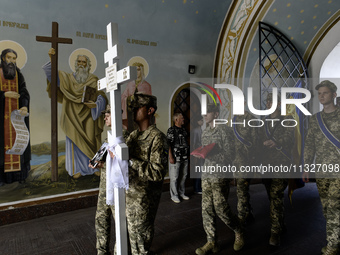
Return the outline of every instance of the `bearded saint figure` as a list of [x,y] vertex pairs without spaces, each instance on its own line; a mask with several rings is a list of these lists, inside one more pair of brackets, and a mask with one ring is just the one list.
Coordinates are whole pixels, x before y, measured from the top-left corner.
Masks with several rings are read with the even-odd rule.
[[[88,167],[89,161],[95,154],[101,145],[101,134],[103,130],[104,120],[101,112],[105,109],[108,101],[103,91],[97,91],[97,85],[98,77],[90,73],[91,67],[91,60],[85,55],[78,55],[75,61],[75,73],[68,73],[59,70],[58,75],[58,87],[57,96],[58,102],[62,104],[62,112],[60,118],[60,125],[66,136],[66,156],[65,167],[70,176],[76,179],[81,176],[94,174],[100,176],[99,170]],[[82,102],[84,86],[96,89],[96,102]],[[48,81],[47,92],[51,98],[51,61],[43,66]],[[49,58],[56,53],[53,48],[49,50]]]
[[[27,177],[30,167],[31,154],[30,143],[27,147],[23,154],[21,155],[6,154],[5,151],[13,147],[16,135],[10,118],[12,111],[19,110],[20,115],[25,116],[29,111],[30,96],[26,87],[25,79],[20,70],[17,66],[16,62],[18,55],[13,49],[4,49],[1,54],[0,77],[0,109],[1,115],[0,122],[0,127],[2,135],[0,137],[0,186],[2,186],[6,183],[11,183],[16,181],[23,182]],[[25,124],[29,130],[29,117],[25,117]]]

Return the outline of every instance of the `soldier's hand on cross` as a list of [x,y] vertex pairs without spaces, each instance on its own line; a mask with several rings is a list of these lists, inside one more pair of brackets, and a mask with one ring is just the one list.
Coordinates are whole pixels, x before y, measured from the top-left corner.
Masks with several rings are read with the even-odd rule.
[[113,152],[109,150],[110,157],[113,159],[115,156]]

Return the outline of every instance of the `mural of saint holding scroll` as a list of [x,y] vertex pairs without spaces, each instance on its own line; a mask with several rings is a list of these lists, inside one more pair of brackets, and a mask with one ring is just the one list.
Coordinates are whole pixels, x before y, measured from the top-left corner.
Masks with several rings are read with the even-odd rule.
[[128,83],[121,97],[122,113],[123,128],[127,129],[130,132],[134,130],[133,113],[129,112],[127,106],[129,101],[131,101],[131,97],[134,93],[141,92],[145,94],[152,95],[151,85],[145,80],[149,72],[149,66],[146,60],[139,56],[135,56],[130,59],[127,64],[129,66],[137,66],[137,79]]
[[[26,143],[20,153],[14,155],[15,151],[9,155],[6,151],[12,148],[16,140],[17,136],[21,135],[19,130],[16,131],[11,122],[11,115],[14,116],[13,112],[16,112],[19,118],[23,120],[21,124],[29,129],[29,118],[20,116],[28,116],[29,108],[30,96],[26,86],[25,80],[17,64],[17,58],[21,57],[22,58],[27,59],[25,51],[21,45],[11,41],[6,42],[10,44],[11,48],[4,49],[1,54],[0,81],[0,116],[1,114],[0,123],[1,134],[0,137],[0,186],[2,186],[6,183],[11,183],[16,181],[23,182],[27,177],[30,167],[31,154],[30,145],[28,141],[29,137],[27,129],[25,131]],[[21,53],[21,56],[18,55],[17,51]]]
[[[59,70],[58,75],[58,87],[57,96],[58,102],[62,104],[62,112],[60,118],[60,125],[66,136],[66,140],[65,167],[70,176],[76,179],[82,176],[94,174],[100,176],[98,169],[93,169],[88,167],[88,163],[101,145],[101,134],[103,130],[104,120],[101,113],[106,107],[108,101],[104,92],[97,90],[97,85],[98,77],[89,72],[92,67],[95,71],[96,63],[96,59],[92,52],[86,49],[78,49],[73,52],[70,57],[70,66],[73,71],[72,73],[67,73]],[[47,90],[50,97],[51,65],[51,61],[43,66],[48,82]],[[55,54],[55,50],[51,48],[48,53],[50,57]]]

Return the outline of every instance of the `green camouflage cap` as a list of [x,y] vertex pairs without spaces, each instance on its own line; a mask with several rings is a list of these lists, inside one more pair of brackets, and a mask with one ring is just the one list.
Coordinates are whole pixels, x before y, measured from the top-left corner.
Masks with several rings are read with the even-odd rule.
[[156,111],[157,109],[157,99],[155,96],[146,94],[139,92],[138,92],[129,97],[129,99],[128,106],[131,111],[136,108],[139,108],[145,106],[149,107],[153,107]]
[[323,81],[314,88],[317,90],[322,87],[326,87],[329,88],[334,94],[337,90],[337,86],[332,82],[328,80],[325,80]]
[[199,115],[194,118],[194,123],[196,123],[201,120],[203,120],[203,116],[201,115]]
[[220,111],[219,108],[219,104],[209,103],[207,106],[207,113],[215,112],[219,112]]
[[110,104],[107,104],[106,109],[100,113],[104,114],[107,113],[111,113],[111,109]]

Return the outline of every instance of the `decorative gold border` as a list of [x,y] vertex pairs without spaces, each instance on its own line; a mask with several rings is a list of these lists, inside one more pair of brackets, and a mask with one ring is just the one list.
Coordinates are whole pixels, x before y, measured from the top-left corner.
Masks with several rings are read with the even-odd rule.
[[323,25],[316,34],[311,41],[306,50],[303,57],[308,68],[310,63],[310,62],[316,50],[321,42],[325,37],[330,30],[340,21],[340,10],[337,11],[337,12],[333,14],[327,22],[323,24]]
[[[236,25],[238,24],[233,24],[238,13],[245,10],[240,8],[244,2],[243,0],[241,1],[234,1],[231,7],[228,12],[225,20],[221,30],[222,31],[218,40],[218,44],[216,53],[215,58],[214,77],[216,77],[220,80],[223,76],[223,70],[222,72],[224,53],[230,49],[226,49],[228,42],[228,36],[235,33],[231,30],[231,25]],[[234,40],[237,40],[233,53],[238,52],[241,48],[242,41],[244,37],[245,32],[248,28],[249,18],[253,16],[254,11],[257,11],[259,7],[263,5],[263,1],[254,0],[254,4],[247,15],[246,19],[240,24],[241,26],[235,37],[234,35]],[[231,78],[235,77],[234,72],[235,74],[235,67],[237,67],[236,63],[237,63],[240,56],[236,56],[234,53],[234,57],[231,64],[231,74],[226,78]]]
[[[239,34],[240,35],[237,42],[234,53],[240,52],[235,56],[231,67],[232,71],[230,77],[228,77],[232,79],[236,77],[243,77],[245,69],[246,60],[252,40],[249,40],[249,35],[254,35],[258,27],[258,23],[265,15],[270,7],[274,2],[274,0],[268,1],[255,1],[251,13],[249,13],[244,25]],[[231,26],[234,20],[232,17],[236,17],[239,10],[239,6],[245,1],[234,1],[228,12],[221,30],[220,36],[218,40],[217,49],[215,54],[214,73],[214,77],[221,79],[223,74],[222,73],[223,53],[221,56],[221,53],[225,52],[226,43],[225,39],[227,34],[231,33]],[[249,17],[251,20],[249,21]]]
[[[263,18],[266,14],[269,9],[274,2],[273,0],[269,1],[262,1],[259,6],[257,10],[250,23],[251,26],[248,26],[245,32],[246,35],[249,35],[243,37],[241,42],[240,47],[244,51],[240,54],[239,54],[237,59],[235,73],[235,77],[243,78],[245,72],[247,60],[248,55],[250,51],[250,47],[253,41],[254,36],[258,28],[258,25],[259,21],[263,20]],[[250,39],[250,35],[252,35],[251,40]],[[234,84],[237,85],[239,84]]]
[[[246,60],[252,40],[250,40],[254,35],[258,27],[258,23],[265,15],[271,6],[276,1],[272,0],[265,1],[259,0],[254,0],[253,5],[245,8],[241,8],[245,1],[243,0],[237,0],[239,1],[234,1],[228,11],[221,30],[216,49],[213,74],[215,78],[217,78],[218,82],[223,82],[230,79],[235,85],[242,88],[242,79],[234,79],[243,77],[245,70]],[[228,77],[224,77],[223,66],[224,53],[232,48],[233,46],[233,57],[229,66],[230,70]],[[225,107],[226,111],[224,114],[226,114],[225,118],[230,120],[231,116],[230,115],[231,104],[227,103]],[[246,16],[238,20],[238,23],[234,24],[236,16],[242,15],[242,12],[246,11]],[[228,43],[234,43],[227,36],[232,35],[236,44],[228,49],[227,48]],[[231,95],[227,90],[227,97],[231,103]],[[232,31],[232,28],[238,27],[236,25],[240,26],[239,27],[238,31]]]
[[232,21],[230,22],[232,16],[235,15],[234,12],[238,3],[238,1],[236,0],[237,1],[233,1],[228,11],[223,24],[222,26],[221,33],[218,39],[218,43],[216,49],[217,49],[215,54],[214,73],[214,77],[217,77],[218,73],[220,58],[221,52],[224,44],[224,40],[227,29],[230,25],[231,25]]

